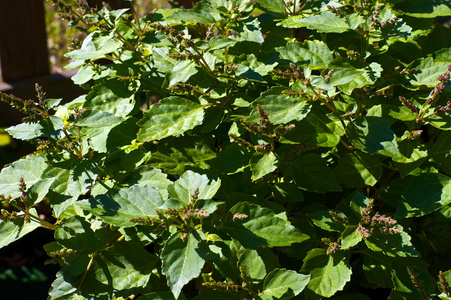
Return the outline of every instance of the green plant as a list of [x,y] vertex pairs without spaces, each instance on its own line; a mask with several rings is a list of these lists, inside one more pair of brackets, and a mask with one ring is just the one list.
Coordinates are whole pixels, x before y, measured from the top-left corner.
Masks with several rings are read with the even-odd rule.
[[[451,147],[450,30],[434,19],[451,15],[451,7],[446,1],[358,0],[329,1],[233,0],[203,0],[192,9],[165,9],[138,18],[133,10],[92,10],[78,0],[79,10],[68,9],[65,13],[74,23],[81,23],[89,34],[79,49],[66,54],[73,60],[68,68],[80,68],[72,81],[86,88],[88,93],[64,105],[54,99],[46,99],[39,85],[37,102],[3,94],[0,98],[26,113],[24,123],[6,130],[15,138],[35,142],[36,152],[4,168],[0,175],[1,200],[13,209],[1,211],[1,248],[41,226],[55,231],[55,241],[45,247],[53,262],[62,265],[49,293],[51,299],[237,299],[369,299],[369,295],[378,293],[378,299],[450,299],[451,265],[450,249]],[[47,200],[52,208],[54,223],[40,218],[35,205]]]

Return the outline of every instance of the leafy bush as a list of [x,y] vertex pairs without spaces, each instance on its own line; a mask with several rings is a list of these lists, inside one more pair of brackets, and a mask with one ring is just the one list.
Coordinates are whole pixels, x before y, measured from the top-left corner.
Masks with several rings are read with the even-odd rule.
[[[451,7],[446,1],[360,0],[327,1],[235,0],[202,0],[192,9],[162,9],[139,19],[132,10],[94,10],[82,5],[75,15],[70,7],[64,12],[73,24],[83,22],[88,34],[80,48],[67,54],[72,60],[68,68],[80,68],[72,81],[86,88],[87,94],[63,105],[59,99],[47,99],[38,85],[37,102],[2,94],[0,98],[26,113],[25,123],[6,129],[15,138],[35,142],[36,152],[3,168],[0,177],[1,201],[12,209],[1,211],[1,248],[41,226],[54,231],[55,240],[44,248],[61,267],[49,293],[51,299],[234,299],[369,299],[369,294],[381,299],[451,299],[451,235],[451,171],[450,30],[434,19],[451,14]],[[42,220],[35,206],[46,201],[52,206],[54,220]]]

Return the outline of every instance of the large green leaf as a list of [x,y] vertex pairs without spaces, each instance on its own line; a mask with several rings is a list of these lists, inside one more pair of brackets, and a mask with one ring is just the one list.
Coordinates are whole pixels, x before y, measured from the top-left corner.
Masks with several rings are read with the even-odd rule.
[[430,0],[402,0],[396,2],[395,9],[400,11],[404,14],[414,17],[419,18],[434,18],[440,16],[449,16],[451,13],[451,5],[448,1]]
[[298,64],[306,65],[312,69],[322,69],[327,68],[333,59],[333,53],[324,42],[316,40],[312,41],[308,40],[303,43],[295,42],[290,42],[284,47],[276,48],[280,53],[280,58]]
[[285,13],[286,11],[286,6],[284,2],[283,1],[273,0],[256,0],[256,3],[260,6],[269,11],[279,13]]
[[208,249],[205,236],[202,232],[191,231],[182,239],[179,233],[173,234],[166,242],[160,256],[162,260],[162,272],[167,278],[167,282],[173,293],[176,299],[180,295],[181,289],[192,279],[198,277],[206,260]]
[[154,104],[145,114],[143,119],[138,122],[140,129],[138,133],[138,140],[144,142],[162,139],[169,136],[181,134],[188,130],[192,129],[196,126],[202,124],[204,113],[204,107],[201,105],[192,101],[177,96],[173,96],[161,100],[159,104]]
[[29,140],[38,137],[42,135],[43,126],[39,123],[21,123],[21,124],[7,128],[6,130],[13,138],[23,140]]
[[55,232],[55,238],[57,242],[67,248],[80,251],[93,251],[106,248],[108,244],[114,237],[119,237],[118,233],[114,233],[107,227],[99,226],[89,222],[80,216],[74,216],[64,220],[58,227]]
[[316,154],[306,154],[289,162],[285,162],[281,166],[284,171],[284,174],[293,178],[298,186],[303,189],[320,193],[330,191],[341,191],[342,189],[334,177],[332,170],[326,166],[326,161]]
[[98,31],[95,31],[88,35],[84,40],[82,45],[80,49],[71,52],[64,55],[75,60],[85,61],[86,60],[94,60],[102,58],[107,54],[117,51],[120,47],[121,43],[115,40],[114,35],[107,35]]
[[[20,217],[13,221],[6,221],[0,220],[0,231],[1,235],[0,244],[0,249],[19,239],[31,232],[40,226],[40,224],[33,221],[25,222],[23,217]],[[33,208],[29,212],[35,216],[38,216],[38,212]],[[18,213],[19,217],[23,213]]]
[[229,36],[229,38],[230,38],[236,41],[243,41],[248,42],[263,43],[264,39],[260,28],[260,23],[258,19],[253,19],[252,21],[250,17],[246,22],[240,22],[237,27],[233,27],[233,30],[238,34]]
[[301,120],[310,112],[311,104],[305,99],[301,99],[282,94],[284,87],[275,87],[263,93],[257,100],[252,103],[254,107],[250,116],[245,120],[248,122],[257,122],[260,118],[257,107],[259,104],[267,114],[270,120],[274,124],[281,124],[288,123],[293,120]]
[[95,257],[91,272],[89,272],[82,289],[90,291],[93,295],[102,293],[112,295],[127,297],[132,294],[136,294],[144,288],[148,283],[158,259],[147,251],[138,243],[132,241],[128,242],[123,241],[114,245]]
[[290,222],[277,217],[273,211],[267,208],[255,204],[251,204],[247,202],[240,202],[230,209],[231,214],[243,213],[249,216],[241,221],[230,221],[222,224],[221,229],[239,241],[244,246],[248,248],[256,249],[261,246],[266,246],[270,247],[279,246],[288,246],[294,243],[299,243],[310,238],[289,223]]
[[136,102],[135,99],[135,90],[130,88],[126,82],[115,79],[110,79],[93,87],[86,97],[85,109],[96,110],[107,112],[119,117],[127,116],[135,107]]
[[301,25],[305,26],[309,29],[316,30],[319,32],[332,33],[342,33],[350,30],[349,24],[348,24],[346,19],[339,16],[328,10],[327,10],[318,15],[311,16],[298,21]]
[[314,144],[323,147],[335,147],[340,141],[341,137],[345,132],[341,122],[337,120],[333,121],[326,116],[311,111],[306,118],[299,122],[300,123],[295,122],[295,127],[287,133],[281,138],[281,142],[290,142]]
[[[381,252],[385,255],[395,257],[415,257],[419,255],[415,248],[411,242],[411,237],[404,231],[399,234],[390,234],[378,233],[372,234],[369,238],[365,239],[365,243],[369,249],[374,251]],[[398,225],[398,230],[403,228]]]
[[31,155],[23,159],[19,160],[4,168],[2,170],[0,174],[0,194],[7,196],[9,195],[13,198],[17,198],[22,194],[19,190],[19,178],[22,176],[28,188],[40,180],[42,175],[44,171],[48,166],[45,157],[38,155]]
[[358,227],[357,225],[349,225],[342,234],[341,249],[348,249],[355,246],[356,245],[363,239],[361,234],[357,231]]
[[370,117],[360,117],[349,123],[346,129],[347,130],[347,134],[353,144],[357,149],[374,154],[375,153],[391,157],[400,156],[395,134],[391,129],[388,123],[382,118],[369,116]]
[[162,207],[164,203],[161,192],[149,185],[136,185],[126,189],[121,189],[118,193],[99,195],[96,197],[76,204],[89,211],[104,221],[111,224],[122,227],[131,227],[136,225],[136,222],[129,221],[134,218],[153,218],[157,217],[156,209]]
[[166,19],[169,20],[179,20],[185,22],[192,22],[204,24],[209,25],[213,23],[215,23],[215,19],[209,14],[207,12],[201,11],[192,10],[180,9],[181,10],[177,10]]
[[[241,254],[240,259],[238,263],[239,268],[250,278],[254,280],[261,280],[265,277],[267,273],[267,269],[265,263],[263,259],[259,254],[257,250],[249,249],[245,249]],[[277,257],[276,258],[277,261]]]
[[[52,286],[51,295],[54,295],[54,299],[62,300],[65,299],[79,299],[70,294],[76,292],[70,286],[78,287],[79,292],[88,298],[80,298],[82,299],[114,299],[140,293],[148,283],[158,259],[143,248],[142,244],[131,241],[116,241],[114,245],[105,250],[96,252],[91,255],[81,255],[71,256],[67,261],[71,263],[63,269],[64,281],[57,279]],[[90,266],[89,270],[85,275],[88,265]],[[72,298],[66,297],[71,295]]]
[[201,175],[196,173],[192,171],[186,171],[178,180],[168,187],[169,193],[171,197],[180,200],[185,204],[189,204],[191,200],[194,193],[198,190],[198,199],[212,199],[221,185],[221,181],[217,179],[210,180],[206,175]]
[[448,71],[448,66],[449,62],[437,61],[432,58],[433,57],[429,57],[424,59],[419,60],[419,62],[414,64],[413,67],[422,72],[414,75],[411,82],[414,86],[418,86],[425,85],[429,87],[433,87],[437,84],[439,75],[443,75],[444,73]]
[[175,84],[180,82],[184,83],[185,82],[192,76],[198,72],[195,61],[187,60],[185,61],[181,61],[176,63],[172,69],[167,74],[168,85],[170,86],[175,85]]
[[361,188],[365,186],[374,186],[378,181],[382,175],[382,164],[378,157],[376,156],[357,151],[355,151],[340,159],[338,165],[334,170],[335,175],[339,182],[346,185],[348,187]]
[[402,218],[416,217],[424,215],[434,211],[450,203],[451,203],[451,178],[445,175],[437,173],[423,173],[411,181],[409,183],[401,198],[401,203],[395,215]]
[[451,131],[447,131],[441,133],[438,138],[434,145],[429,154],[439,166],[446,174],[451,176]]
[[231,174],[239,172],[246,168],[253,154],[234,143],[223,148],[221,152],[219,152],[216,158],[209,161],[208,164],[224,173]]
[[305,274],[310,274],[311,276],[310,282],[308,283],[307,288],[324,297],[330,297],[338,291],[342,290],[347,282],[350,281],[352,272],[349,263],[349,253],[345,251],[339,251],[327,256],[325,249],[311,249],[308,253],[304,260],[301,272]]
[[273,152],[267,152],[269,153],[259,154],[254,154],[251,159],[250,162],[250,168],[252,172],[252,178],[253,180],[257,180],[270,173],[276,170],[278,161],[276,156],[275,156]]
[[[328,211],[324,210],[317,210],[317,211],[309,213],[307,215],[312,221],[314,224],[324,230],[330,231],[341,232],[345,230],[347,225],[343,223],[338,221],[331,215],[330,211],[334,211],[333,210]],[[344,218],[346,217],[344,214],[338,211],[334,212],[336,213]]]
[[380,64],[373,62],[366,67],[358,69],[350,66],[333,66],[330,68],[334,68],[334,72],[331,77],[329,84],[337,87],[346,94],[351,95],[354,89],[362,88],[374,84],[379,77],[380,77],[383,70]]
[[271,272],[265,277],[262,290],[258,295],[264,300],[274,300],[272,299],[284,300],[291,299],[296,296],[303,291],[310,279],[312,275],[306,275],[297,273],[296,271],[283,269],[276,269]]
[[97,171],[92,162],[87,159],[75,159],[55,163],[48,167],[42,175],[42,179],[49,178],[55,178],[51,186],[48,198],[49,199],[55,214],[58,217],[64,210],[77,201],[79,196],[88,192],[91,186],[95,182],[97,175]]

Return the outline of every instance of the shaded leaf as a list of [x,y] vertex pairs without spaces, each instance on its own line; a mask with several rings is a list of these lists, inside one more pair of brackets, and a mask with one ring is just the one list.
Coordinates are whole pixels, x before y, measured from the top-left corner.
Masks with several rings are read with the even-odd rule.
[[303,189],[320,193],[330,191],[341,191],[342,189],[334,177],[332,170],[326,166],[326,161],[316,154],[306,154],[299,157],[290,162],[285,162],[281,166],[284,171],[285,175],[293,178],[298,186]]
[[434,173],[424,173],[416,177],[411,181],[409,183],[401,198],[401,203],[396,213],[396,217],[407,218],[412,217],[416,217],[424,215],[434,211],[450,203],[451,203],[451,178],[445,175]]
[[157,217],[156,209],[157,209],[163,206],[164,202],[160,191],[148,185],[135,185],[127,189],[121,189],[118,193],[99,195],[97,197],[77,203],[82,208],[89,211],[104,221],[111,224],[122,227],[131,227],[136,226],[136,223],[129,220],[136,218],[152,218]]

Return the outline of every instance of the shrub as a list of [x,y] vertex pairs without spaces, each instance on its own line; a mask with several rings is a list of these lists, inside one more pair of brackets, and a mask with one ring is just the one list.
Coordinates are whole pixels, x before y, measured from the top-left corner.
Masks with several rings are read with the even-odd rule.
[[[6,129],[14,138],[35,142],[36,152],[3,168],[0,177],[1,201],[12,209],[1,210],[1,248],[41,226],[54,231],[55,241],[44,246],[50,258],[61,267],[49,293],[51,299],[262,299],[367,299],[376,293],[378,299],[450,299],[451,263],[450,251],[451,147],[450,30],[435,19],[451,15],[451,5],[438,1],[368,0],[318,1],[244,0],[202,0],[191,9],[161,9],[138,19],[133,10],[94,10],[77,1],[79,9],[62,6],[73,25],[83,25],[88,34],[79,49],[69,52],[70,68],[79,68],[72,81],[88,90],[86,94],[64,105],[57,99],[46,99],[43,90],[37,85],[37,102],[3,94],[0,98],[27,114],[22,124]],[[36,206],[47,201],[52,208],[54,221],[40,218]]]

